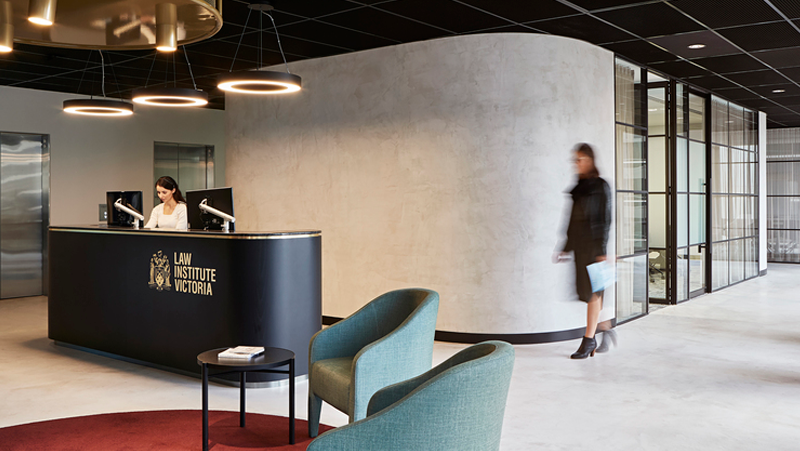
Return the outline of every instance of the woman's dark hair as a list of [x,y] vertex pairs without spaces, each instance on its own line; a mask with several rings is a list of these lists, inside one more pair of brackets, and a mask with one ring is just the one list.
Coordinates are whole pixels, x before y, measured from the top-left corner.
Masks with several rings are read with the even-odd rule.
[[169,176],[162,176],[156,181],[155,185],[171,191],[171,190],[175,189],[175,193],[173,194],[173,198],[178,202],[186,203],[186,202],[182,195],[177,183],[174,179]]
[[586,143],[580,143],[576,145],[574,152],[580,153],[591,159],[592,164],[592,168],[589,175],[591,177],[599,177],[600,175],[598,170],[595,164],[595,155],[594,150],[592,146]]

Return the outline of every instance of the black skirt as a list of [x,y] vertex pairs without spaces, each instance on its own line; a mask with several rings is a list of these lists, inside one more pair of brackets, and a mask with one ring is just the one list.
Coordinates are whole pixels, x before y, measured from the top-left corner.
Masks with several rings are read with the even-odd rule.
[[[576,281],[575,285],[577,294],[579,299],[584,302],[590,302],[593,293],[590,279],[586,267],[596,262],[596,257],[590,253],[576,251],[574,253],[575,271]],[[596,292],[599,296],[603,295],[604,291]]]

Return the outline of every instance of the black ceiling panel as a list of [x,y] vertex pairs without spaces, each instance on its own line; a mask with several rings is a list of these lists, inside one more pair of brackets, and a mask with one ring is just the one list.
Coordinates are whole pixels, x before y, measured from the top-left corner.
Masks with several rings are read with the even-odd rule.
[[381,10],[365,9],[359,9],[335,15],[323,19],[325,22],[353,29],[357,29],[392,40],[398,43],[430,39],[438,37],[449,36],[450,34],[440,29],[393,14]]
[[800,18],[800,4],[795,0],[771,0],[771,2],[779,11],[790,19],[796,19]]
[[725,77],[741,85],[754,86],[782,84],[788,82],[788,79],[772,69],[765,70],[726,74]]
[[[651,41],[663,47],[670,52],[687,59],[693,59],[703,57],[710,57],[737,54],[742,53],[736,47],[712,31],[701,31],[697,32],[666,36],[651,39]],[[706,46],[698,49],[689,48],[689,45],[702,44]]]
[[762,98],[758,95],[749,90],[739,87],[735,87],[733,88],[721,88],[713,89],[713,92],[718,95],[727,99],[735,101],[745,101],[749,99],[755,99]]
[[782,49],[753,52],[753,56],[765,62],[775,69],[779,69],[787,67],[800,67],[800,47],[793,47]]
[[470,34],[493,33],[524,33],[541,34],[542,32],[536,29],[529,25],[521,25],[511,25],[500,27],[496,27],[488,29],[478,30],[468,33],[464,33],[465,35]]
[[511,24],[512,22],[477,10],[467,5],[452,1],[400,0],[400,1],[378,4],[375,8],[387,11],[434,26],[453,33],[464,33],[476,30]]
[[711,71],[722,74],[754,70],[760,70],[767,69],[766,66],[751,56],[746,54],[736,54],[716,57],[692,59],[692,61]]
[[[297,16],[301,18],[314,17],[320,17],[360,8],[368,8],[360,3],[366,2],[353,2],[345,0],[304,0],[300,1],[296,0],[270,0],[270,2],[275,8],[275,13],[282,13]],[[249,8],[240,2],[237,10],[242,12],[245,16]],[[234,3],[226,2],[223,10],[224,16],[227,16],[232,8],[227,8]],[[255,17],[256,10],[253,14]]]
[[[765,86],[753,86],[749,88],[759,95],[765,97],[772,99],[778,102],[783,98],[791,96],[800,95],[800,88],[797,84],[786,82],[788,83]],[[776,91],[783,91],[781,92],[774,92]]]
[[641,64],[651,64],[656,62],[671,61],[675,61],[678,57],[646,41],[637,39],[637,40],[607,44],[603,45],[603,47],[625,57]]
[[763,110],[763,108],[773,107],[776,106],[776,102],[766,99],[757,99],[750,99],[737,102],[746,107],[759,110]]
[[552,34],[575,38],[598,44],[622,41],[634,38],[629,34],[590,16],[584,15],[530,23],[536,28]]
[[720,34],[745,50],[750,51],[778,48],[800,46],[800,33],[786,22],[775,23],[747,26],[717,30]]
[[749,24],[782,20],[781,16],[762,0],[727,0],[723,2],[716,0],[677,0],[672,2],[674,6],[710,28],[714,29]]
[[724,79],[717,76],[703,76],[701,77],[687,78],[686,81],[693,84],[703,88],[711,90],[715,89],[733,87],[737,86],[735,83],[727,81]]
[[456,0],[460,3],[465,4],[518,23],[549,19],[579,14],[578,11],[555,0],[517,1],[475,0]]
[[800,67],[796,67],[794,68],[784,68],[777,71],[784,75],[796,83],[800,83]]
[[642,0],[573,0],[570,2],[582,8],[592,11],[602,10],[610,8],[640,4],[645,3],[652,3],[652,1]]
[[789,95],[787,96],[779,97],[772,99],[777,103],[783,105],[800,105],[800,95]]
[[670,62],[657,63],[651,65],[652,68],[675,77],[687,77],[709,75],[709,71],[685,61],[672,61]]
[[641,37],[650,37],[705,30],[701,26],[683,14],[664,3],[651,3],[629,8],[613,10],[596,14],[596,16],[629,30]]

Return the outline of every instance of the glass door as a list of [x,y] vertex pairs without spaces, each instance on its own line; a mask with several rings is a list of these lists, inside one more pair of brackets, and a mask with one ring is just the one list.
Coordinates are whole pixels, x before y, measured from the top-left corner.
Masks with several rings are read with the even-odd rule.
[[647,259],[648,269],[649,301],[655,303],[667,303],[669,290],[668,229],[668,193],[667,189],[668,171],[669,132],[668,115],[668,96],[669,84],[666,80],[652,73],[648,73],[648,139],[647,160],[649,201],[648,206],[648,252]]
[[675,234],[676,249],[675,262],[675,302],[680,302],[707,292],[707,263],[708,259],[707,224],[708,211],[707,207],[708,189],[707,159],[708,155],[708,98],[691,92],[682,93],[686,89],[681,85],[677,85],[678,89],[676,114],[678,122],[675,155]]

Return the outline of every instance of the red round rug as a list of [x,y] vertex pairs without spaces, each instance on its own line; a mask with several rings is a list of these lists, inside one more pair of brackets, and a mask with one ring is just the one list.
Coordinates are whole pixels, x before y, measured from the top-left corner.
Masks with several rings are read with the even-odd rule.
[[[116,413],[84,416],[25,424],[0,429],[0,448],[6,451],[76,451],[101,451],[202,450],[202,412],[198,410],[175,410]],[[216,451],[245,450],[250,451],[273,450],[305,450],[310,442],[306,421],[296,420],[296,445],[289,445],[289,419],[285,417],[247,413],[245,429],[239,427],[238,412],[209,411],[209,449]],[[333,428],[325,425],[320,425],[320,433]]]

